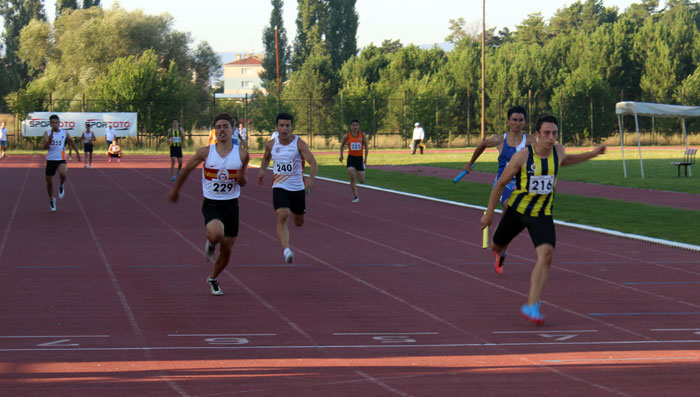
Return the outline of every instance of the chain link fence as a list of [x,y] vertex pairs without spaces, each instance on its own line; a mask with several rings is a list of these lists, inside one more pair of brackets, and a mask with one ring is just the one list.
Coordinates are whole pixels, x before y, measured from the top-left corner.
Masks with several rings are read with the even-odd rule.
[[[229,113],[245,125],[249,135],[248,140],[250,149],[261,149],[275,128],[275,115],[279,112],[288,112],[295,117],[294,132],[307,140],[313,149],[336,149],[351,120],[357,119],[375,148],[406,148],[411,140],[414,124],[419,121],[426,133],[426,144],[433,147],[458,148],[476,145],[481,139],[481,105],[477,96],[467,93],[448,97],[412,97],[408,94],[398,98],[374,96],[354,97],[339,95],[333,98],[314,98],[312,94],[303,98],[291,98],[256,95],[235,99],[202,98],[140,103],[100,101],[87,98],[69,100],[52,98],[35,98],[31,101],[11,105],[13,109],[24,110],[16,115],[0,115],[7,121],[10,144],[25,148],[37,148],[39,139],[20,137],[20,122],[30,111],[79,112],[137,112],[139,135],[127,143],[131,146],[158,149],[164,147],[167,131],[174,117],[187,132],[188,144],[197,146],[205,144],[209,134],[211,121],[216,114]],[[573,145],[589,145],[608,139],[619,141],[619,129],[614,111],[614,100],[609,98],[587,97],[567,98],[562,95],[539,96],[530,92],[523,97],[502,98],[497,91],[486,103],[486,136],[507,131],[507,109],[518,104],[529,110],[525,130],[533,132],[535,119],[542,114],[552,114],[560,119],[560,142]],[[681,129],[676,120],[641,120],[645,144],[674,144]],[[689,131],[700,129],[700,124],[689,120]]]

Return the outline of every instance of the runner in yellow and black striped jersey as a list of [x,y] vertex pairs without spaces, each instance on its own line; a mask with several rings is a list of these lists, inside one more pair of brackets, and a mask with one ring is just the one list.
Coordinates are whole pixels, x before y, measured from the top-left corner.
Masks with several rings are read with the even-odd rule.
[[530,321],[537,324],[544,323],[544,317],[540,312],[540,297],[548,276],[556,241],[556,237],[552,214],[557,174],[560,166],[573,165],[595,157],[605,152],[605,145],[600,145],[591,151],[573,155],[567,155],[564,146],[556,142],[558,135],[558,120],[550,115],[540,117],[536,123],[535,135],[537,142],[514,155],[492,190],[487,210],[480,221],[482,229],[491,224],[495,208],[506,185],[515,177],[516,187],[509,200],[509,206],[501,219],[497,229],[493,236],[492,248],[496,257],[495,266],[497,270],[502,267],[507,246],[523,229],[527,228],[536,250],[537,260],[531,276],[531,283],[527,303],[521,307],[521,314]]

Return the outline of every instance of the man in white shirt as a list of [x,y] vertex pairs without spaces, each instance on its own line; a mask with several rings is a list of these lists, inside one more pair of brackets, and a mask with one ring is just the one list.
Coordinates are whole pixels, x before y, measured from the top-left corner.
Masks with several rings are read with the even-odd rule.
[[113,126],[110,125],[106,131],[105,134],[105,138],[108,149],[116,137],[116,131]]
[[0,158],[5,158],[6,156],[7,140],[7,135],[6,122],[3,121],[0,127],[0,152],[1,150]]
[[416,122],[415,127],[413,131],[413,136],[412,147],[413,149],[412,154],[415,154],[417,148],[420,148],[420,154],[423,154],[423,147],[422,143],[425,138],[425,133],[423,129],[420,124],[421,123]]
[[238,134],[239,145],[247,149],[247,130],[243,123],[240,123],[238,128],[236,130],[237,136]]

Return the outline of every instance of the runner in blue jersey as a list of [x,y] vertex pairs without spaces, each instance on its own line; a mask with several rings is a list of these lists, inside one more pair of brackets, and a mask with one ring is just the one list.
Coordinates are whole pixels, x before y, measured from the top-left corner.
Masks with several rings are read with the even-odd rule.
[[[494,135],[482,141],[476,148],[471,159],[463,168],[463,169],[470,173],[473,165],[486,148],[491,147],[496,147],[499,153],[498,162],[498,171],[494,183],[494,187],[513,155],[536,141],[534,135],[528,134],[523,132],[527,111],[521,106],[514,106],[508,110],[508,132]],[[515,187],[515,183],[513,179],[506,187],[499,201],[505,210],[508,205],[508,200]]]

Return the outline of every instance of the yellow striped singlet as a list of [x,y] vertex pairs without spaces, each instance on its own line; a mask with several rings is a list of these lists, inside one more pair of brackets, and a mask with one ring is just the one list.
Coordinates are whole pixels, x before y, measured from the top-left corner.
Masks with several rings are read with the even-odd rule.
[[180,127],[179,126],[177,130],[172,130],[172,127],[171,130],[171,146],[174,147],[179,147],[181,146],[182,136]]
[[535,217],[551,216],[557,175],[559,164],[556,148],[552,148],[552,154],[546,158],[540,159],[535,153],[533,146],[529,145],[527,148],[528,152],[527,164],[516,174],[515,179],[516,188],[511,195],[509,199],[509,206],[513,208],[519,213]]

